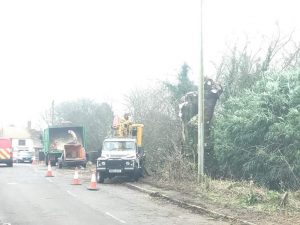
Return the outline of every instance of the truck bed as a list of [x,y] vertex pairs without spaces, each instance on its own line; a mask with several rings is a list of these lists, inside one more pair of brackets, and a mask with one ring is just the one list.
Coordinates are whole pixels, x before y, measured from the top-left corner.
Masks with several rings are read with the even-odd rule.
[[65,158],[66,161],[71,160],[85,160],[86,158],[85,151],[82,145],[80,144],[66,144],[65,146],[64,144]]

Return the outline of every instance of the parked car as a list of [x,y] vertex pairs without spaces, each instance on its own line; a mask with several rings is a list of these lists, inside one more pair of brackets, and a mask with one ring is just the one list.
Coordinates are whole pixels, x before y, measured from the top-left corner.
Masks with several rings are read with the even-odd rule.
[[18,153],[17,160],[18,164],[19,162],[23,162],[26,163],[24,162],[32,163],[33,158],[33,154],[31,152],[25,151],[21,151]]

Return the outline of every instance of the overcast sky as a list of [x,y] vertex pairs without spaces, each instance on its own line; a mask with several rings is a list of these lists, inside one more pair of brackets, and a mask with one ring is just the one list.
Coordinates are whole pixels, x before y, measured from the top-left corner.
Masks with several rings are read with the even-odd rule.
[[[48,1],[38,0],[0,1],[0,81],[1,99],[0,123],[4,125],[8,124],[25,125],[28,120],[32,120],[33,124],[39,120],[39,114],[51,105],[52,99],[57,103],[64,101],[87,97],[100,102],[105,101],[113,105],[115,110],[120,114],[123,97],[127,92],[140,86],[144,88],[158,80],[172,79],[185,61],[191,68],[191,78],[196,82],[199,73],[200,31],[200,0],[121,0],[99,1],[54,0]],[[249,40],[258,41],[262,35],[272,36],[276,31],[276,21],[283,32],[299,31],[299,6],[296,0],[204,0],[204,43],[205,69],[206,75],[214,76],[211,61],[217,62],[224,51],[226,43],[234,42],[243,39],[247,35]]]

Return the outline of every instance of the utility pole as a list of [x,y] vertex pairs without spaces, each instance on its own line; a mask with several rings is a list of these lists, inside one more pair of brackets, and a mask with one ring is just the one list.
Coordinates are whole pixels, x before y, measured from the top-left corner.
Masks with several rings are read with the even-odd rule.
[[198,184],[202,180],[204,173],[204,81],[203,50],[203,0],[201,0],[200,17],[201,21],[200,26],[201,35],[200,33],[200,75],[198,91],[198,174],[197,178]]

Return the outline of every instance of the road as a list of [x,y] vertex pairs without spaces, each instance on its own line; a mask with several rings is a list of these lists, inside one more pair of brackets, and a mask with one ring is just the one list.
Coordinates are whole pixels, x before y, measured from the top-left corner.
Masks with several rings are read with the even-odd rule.
[[81,180],[83,184],[79,186],[70,185],[74,172],[71,170],[61,170],[53,168],[54,177],[45,177],[47,168],[42,165],[20,164],[15,164],[13,168],[0,166],[0,225],[6,224],[17,225],[107,225],[118,225],[122,224],[135,225],[199,225],[222,225],[227,223],[218,221],[208,217],[193,213],[190,211],[160,200],[152,198],[150,196],[128,188],[124,185],[119,183],[114,183],[97,185],[100,191],[90,191],[86,189],[90,182],[90,177],[82,176],[88,172],[81,172]]

